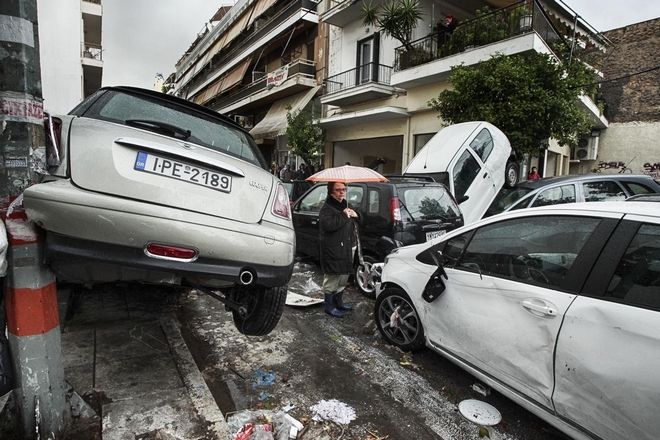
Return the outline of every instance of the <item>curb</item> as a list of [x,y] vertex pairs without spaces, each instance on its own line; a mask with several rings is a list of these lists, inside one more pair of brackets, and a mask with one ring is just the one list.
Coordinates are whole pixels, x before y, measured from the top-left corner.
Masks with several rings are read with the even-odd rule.
[[207,421],[209,433],[219,440],[225,440],[230,438],[229,428],[222,413],[216,403],[182,336],[176,318],[170,314],[161,318],[160,322],[169,344],[181,377],[193,404],[200,417]]

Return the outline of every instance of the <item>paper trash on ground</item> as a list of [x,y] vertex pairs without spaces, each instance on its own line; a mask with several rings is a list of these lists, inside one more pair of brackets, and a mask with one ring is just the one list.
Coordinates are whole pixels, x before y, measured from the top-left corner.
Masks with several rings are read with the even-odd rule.
[[323,299],[319,298],[313,298],[308,296],[302,295],[288,291],[287,296],[285,304],[289,306],[303,307],[310,306],[318,304],[323,303]]
[[335,399],[329,400],[322,400],[309,408],[314,412],[313,420],[318,421],[332,421],[338,424],[345,425],[349,424],[351,421],[356,419],[356,414],[354,409],[348,405]]

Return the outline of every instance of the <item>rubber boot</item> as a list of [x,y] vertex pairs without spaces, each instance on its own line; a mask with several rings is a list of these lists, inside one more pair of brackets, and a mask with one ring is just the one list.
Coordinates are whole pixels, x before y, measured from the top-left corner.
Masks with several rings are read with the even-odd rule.
[[346,303],[343,302],[343,295],[344,291],[343,291],[336,293],[334,296],[334,303],[337,309],[341,311],[349,311],[353,309],[353,305]]
[[336,294],[330,293],[326,293],[324,296],[324,308],[326,313],[334,317],[340,318],[344,316],[344,312],[336,308],[334,298]]

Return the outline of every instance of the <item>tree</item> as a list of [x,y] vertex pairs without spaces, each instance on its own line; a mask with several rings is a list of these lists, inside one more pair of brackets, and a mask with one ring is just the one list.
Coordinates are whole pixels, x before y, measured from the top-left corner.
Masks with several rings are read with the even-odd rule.
[[321,152],[324,142],[325,134],[321,127],[313,122],[313,112],[299,110],[295,113],[291,113],[291,109],[289,108],[286,116],[288,125],[286,131],[288,142],[291,152],[299,156],[308,164],[318,164],[320,159]]
[[410,42],[411,35],[418,22],[422,17],[422,12],[417,0],[390,0],[381,6],[377,6],[370,2],[364,3],[362,7],[363,24],[375,26],[386,35],[398,40],[408,50],[412,49]]
[[488,121],[502,130],[508,137],[514,150],[519,154],[531,153],[535,155],[547,142],[548,138],[556,138],[560,144],[576,145],[580,137],[588,132],[591,126],[586,113],[579,108],[578,98],[581,93],[589,93],[594,77],[592,72],[580,62],[562,63],[549,55],[535,53],[510,56],[497,55],[486,61],[474,66],[454,66],[449,77],[454,90],[443,90],[438,97],[429,101],[428,105],[439,112],[441,117],[450,123],[480,120]]

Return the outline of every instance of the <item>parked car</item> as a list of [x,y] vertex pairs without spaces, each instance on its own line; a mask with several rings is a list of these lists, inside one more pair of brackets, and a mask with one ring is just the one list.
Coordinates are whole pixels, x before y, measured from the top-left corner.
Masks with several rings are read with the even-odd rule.
[[[375,288],[371,274],[371,267],[373,263],[382,261],[392,249],[404,245],[424,242],[463,225],[461,212],[454,199],[445,186],[435,182],[430,178],[416,178],[397,176],[388,176],[389,182],[348,183],[347,200],[360,213],[360,238],[364,264],[358,264],[356,259],[355,281],[359,290],[368,297],[375,297]],[[319,236],[318,213],[327,196],[327,185],[322,183],[313,187],[293,205],[293,220],[296,236],[297,253],[319,259]]]
[[287,191],[289,198],[291,206],[308,190],[313,186],[314,183],[303,180],[291,180],[293,181],[283,182],[282,183]]
[[551,177],[533,181],[522,182],[512,189],[502,189],[487,211],[486,216],[492,215],[505,211],[558,204],[582,202],[597,202],[622,200],[638,194],[655,194],[660,193],[660,184],[649,176],[643,175],[615,174],[593,174]]
[[490,123],[479,121],[451,125],[442,129],[418,152],[404,171],[403,175],[430,175],[437,181],[446,185],[459,203],[464,217],[465,224],[469,224],[482,218],[490,204],[503,186],[513,187],[519,179],[519,168],[512,151],[509,141],[502,131]]
[[375,304],[376,325],[386,340],[406,350],[414,350],[426,345],[514,401],[576,439],[656,439],[660,429],[657,410],[660,406],[660,287],[660,212],[656,203],[639,201],[560,205],[506,212],[451,232],[430,242],[397,249],[386,258]]
[[269,333],[280,319],[294,262],[295,240],[287,192],[277,178],[271,175],[253,139],[242,128],[218,113],[173,96],[131,87],[105,87],[87,98],[68,115],[47,118],[46,124],[51,162],[50,174],[44,182],[30,187],[24,193],[24,202],[29,218],[46,231],[46,258],[60,281],[88,284],[121,281],[191,285],[221,289],[224,303],[232,310],[235,324],[242,333],[255,335]]

